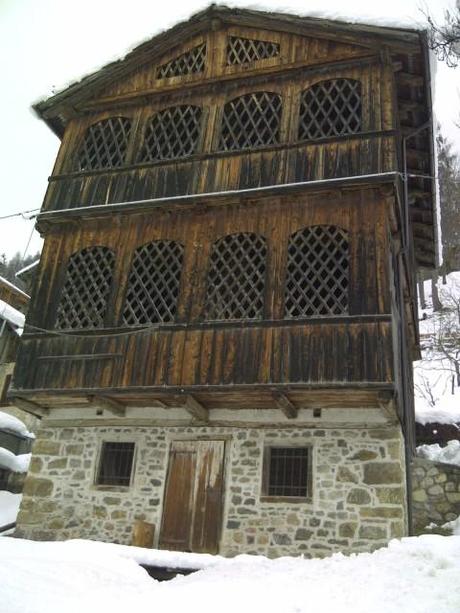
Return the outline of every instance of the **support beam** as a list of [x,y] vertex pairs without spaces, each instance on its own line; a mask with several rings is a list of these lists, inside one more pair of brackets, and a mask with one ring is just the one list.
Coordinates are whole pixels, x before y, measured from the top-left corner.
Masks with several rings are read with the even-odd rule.
[[396,423],[398,420],[395,403],[394,396],[390,394],[380,393],[378,396],[378,401],[379,407],[383,413],[390,423]]
[[162,401],[158,399],[152,399],[152,404],[151,402],[152,407],[157,408],[167,408],[167,405]]
[[126,405],[118,401],[108,397],[104,396],[92,396],[91,400],[91,404],[98,407],[106,410],[117,416],[122,417],[126,416]]
[[198,421],[205,422],[207,423],[209,420],[209,411],[191,395],[187,395],[186,398],[184,408],[192,417]]
[[287,397],[285,394],[279,393],[274,393],[273,395],[277,408],[281,410],[285,416],[289,419],[293,419],[297,418],[298,414],[298,409],[294,405]]
[[14,405],[18,408],[25,411],[25,412],[30,413],[39,418],[41,418],[49,414],[49,409],[38,404],[32,401],[20,397],[14,396],[11,400]]

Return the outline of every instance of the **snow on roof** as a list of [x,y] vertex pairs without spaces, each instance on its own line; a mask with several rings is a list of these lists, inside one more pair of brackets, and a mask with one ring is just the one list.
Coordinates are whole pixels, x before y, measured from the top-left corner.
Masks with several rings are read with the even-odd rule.
[[0,468],[5,468],[10,470],[14,472],[22,473],[26,473],[28,470],[31,458],[31,453],[16,455],[7,449],[0,447]]
[[426,25],[422,20],[418,22],[410,17],[384,17],[361,12],[360,8],[347,7],[348,11],[338,10],[308,10],[302,11],[277,8],[274,10],[269,6],[252,5],[251,9],[242,9],[236,6],[221,4],[212,4],[200,11],[189,13],[185,17],[176,19],[171,23],[160,29],[154,30],[148,35],[130,45],[115,56],[107,57],[101,61],[88,66],[82,74],[73,76],[72,78],[53,87],[53,90],[41,96],[31,104],[34,109],[42,103],[55,96],[60,94],[72,86],[77,84],[86,77],[94,74],[114,62],[121,62],[132,52],[142,45],[167,32],[176,25],[191,19],[212,9],[214,12],[236,10],[240,15],[258,13],[276,18],[293,17],[300,19],[313,19],[338,22],[338,24],[386,28],[397,30],[409,30],[413,32],[421,32],[426,30]]
[[30,438],[35,438],[34,434],[28,431],[26,426],[20,419],[2,411],[0,411],[0,430],[3,430],[11,432]]
[[21,335],[24,327],[25,319],[25,315],[4,301],[0,299],[0,318],[12,325],[18,335]]
[[38,259],[33,262],[15,273],[15,277],[20,277],[22,274],[27,272],[38,265],[40,261],[39,257]]
[[18,287],[5,278],[1,276],[0,277],[0,283],[4,284],[18,293],[29,299],[30,299],[30,296]]

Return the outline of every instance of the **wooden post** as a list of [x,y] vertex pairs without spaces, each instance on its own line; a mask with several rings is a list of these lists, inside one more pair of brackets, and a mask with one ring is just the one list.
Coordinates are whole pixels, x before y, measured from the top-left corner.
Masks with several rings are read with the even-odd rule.
[[132,545],[138,547],[151,548],[153,547],[153,543],[155,531],[155,525],[141,520],[135,520],[134,524],[133,531]]

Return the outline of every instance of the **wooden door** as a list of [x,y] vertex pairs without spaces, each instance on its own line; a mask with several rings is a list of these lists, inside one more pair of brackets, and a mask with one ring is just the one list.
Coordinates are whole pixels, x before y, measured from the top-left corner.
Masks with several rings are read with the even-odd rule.
[[225,441],[174,441],[171,446],[163,509],[163,515],[159,546],[164,549],[199,552],[217,553],[222,520],[223,500],[223,474]]

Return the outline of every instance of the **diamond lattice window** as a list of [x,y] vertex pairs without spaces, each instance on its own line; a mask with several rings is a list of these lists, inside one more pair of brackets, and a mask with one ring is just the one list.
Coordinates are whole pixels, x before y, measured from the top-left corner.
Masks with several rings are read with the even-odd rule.
[[184,249],[180,243],[173,241],[162,240],[149,243],[137,249],[135,253],[129,278],[123,318],[125,324],[131,326],[140,325],[148,323],[161,323],[174,321],[176,312],[179,291]]
[[115,258],[114,253],[106,247],[98,246],[84,249],[74,254],[69,258],[64,285],[57,313],[56,327],[60,329],[98,328],[103,326],[107,307],[107,301],[112,282],[112,275]]
[[237,319],[257,319],[262,317],[263,313],[267,243],[263,237],[250,233],[239,233],[225,236],[214,243],[211,255],[208,282],[206,304],[206,315],[208,319],[216,320]]
[[114,117],[99,122],[90,126],[86,132],[83,144],[78,154],[78,164],[79,170],[92,170],[119,167],[125,163],[127,149],[131,128],[131,120],[124,117]]
[[194,106],[178,106],[163,110],[152,117],[147,127],[144,142],[139,161],[146,162],[184,157],[193,154],[196,150],[200,134],[201,122],[201,108]]
[[190,74],[203,72],[205,67],[206,55],[206,44],[204,43],[195,47],[183,54],[158,67],[156,73],[156,79],[184,76]]
[[291,235],[288,247],[287,272],[285,294],[285,317],[290,318],[346,314],[348,310],[349,260],[349,246],[347,232],[335,226],[313,226],[301,230]]
[[280,52],[280,44],[272,42],[230,36],[228,40],[227,53],[227,65],[237,65],[274,57],[279,56]]
[[278,143],[282,106],[281,98],[278,94],[266,92],[259,92],[241,96],[229,102],[224,106],[220,145],[220,150],[235,150],[249,148]]
[[361,131],[362,104],[361,99],[361,84],[358,80],[344,79],[333,79],[317,83],[303,92],[301,96],[298,138],[302,140],[356,133]]

